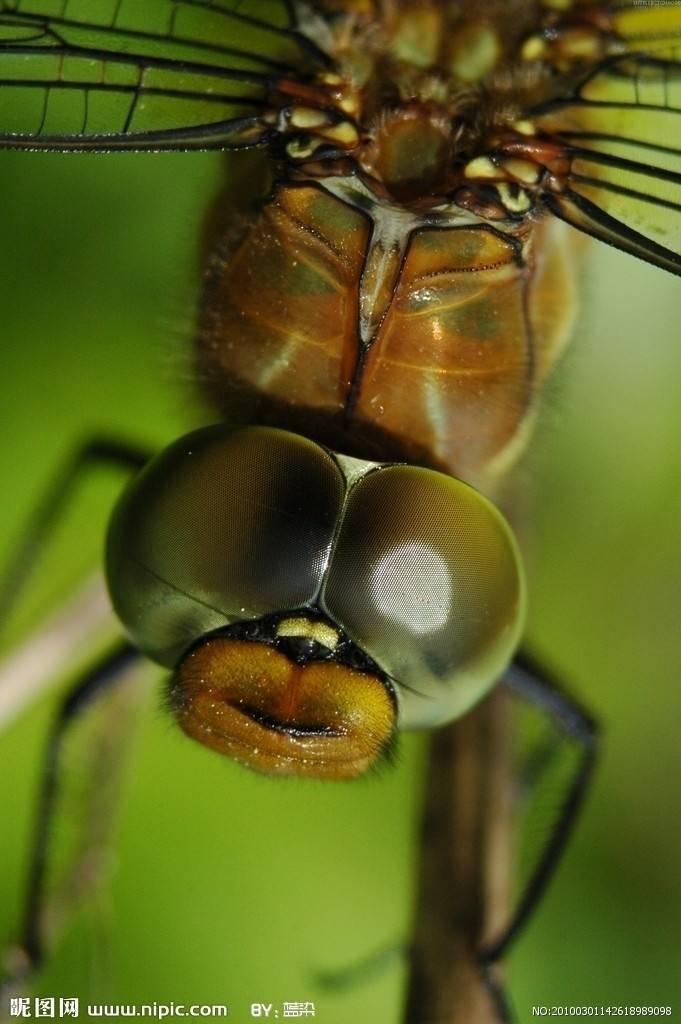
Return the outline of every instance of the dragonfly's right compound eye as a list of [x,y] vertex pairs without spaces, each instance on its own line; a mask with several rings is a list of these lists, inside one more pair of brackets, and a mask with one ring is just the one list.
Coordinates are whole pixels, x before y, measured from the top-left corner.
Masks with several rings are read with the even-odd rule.
[[362,476],[348,492],[341,526],[325,581],[321,603],[329,615],[394,681],[398,699],[400,728],[428,728],[460,717],[495,685],[515,653],[524,619],[524,586],[520,555],[511,528],[496,507],[478,491],[459,480],[431,470],[405,465],[382,465]]

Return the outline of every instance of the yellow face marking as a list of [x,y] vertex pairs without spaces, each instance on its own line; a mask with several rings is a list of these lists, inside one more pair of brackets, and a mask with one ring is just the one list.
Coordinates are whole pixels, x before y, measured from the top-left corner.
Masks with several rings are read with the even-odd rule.
[[317,620],[308,619],[303,617],[293,617],[282,620],[277,626],[276,635],[280,637],[306,637],[311,639],[331,650],[335,650],[339,641],[339,634],[330,624]]

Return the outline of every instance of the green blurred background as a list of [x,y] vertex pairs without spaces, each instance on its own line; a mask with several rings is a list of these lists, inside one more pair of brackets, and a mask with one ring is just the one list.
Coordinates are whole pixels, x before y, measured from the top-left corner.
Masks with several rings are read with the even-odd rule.
[[[605,724],[605,751],[587,811],[549,896],[511,959],[511,990],[521,1021],[530,1020],[532,1004],[679,1005],[681,930],[681,694],[681,400],[679,281],[596,244],[588,250],[582,275],[583,309],[574,345],[549,389],[532,451],[519,470],[519,486],[532,495],[534,541],[530,555],[530,639]],[[404,975],[397,965],[347,992],[330,995],[316,986],[315,972],[342,968],[408,936],[423,751],[419,737],[404,742],[396,769],[354,786],[272,782],[251,775],[180,737],[152,695],[137,727],[117,832],[116,869],[105,893],[81,912],[39,985],[41,993],[126,1002],[226,1002],[238,1023],[248,1021],[250,1003],[313,999],[323,1024],[397,1023]],[[220,158],[209,156],[64,156],[0,154],[3,226],[0,280],[2,311],[0,446],[0,557],[6,558],[31,506],[68,451],[88,433],[108,431],[157,448],[205,418],[195,401],[188,355],[196,299],[199,224],[221,176]],[[15,936],[41,744],[62,680],[0,735],[0,940]],[[111,473],[82,489],[4,640],[6,646],[25,636],[98,560],[107,513],[119,484]]]

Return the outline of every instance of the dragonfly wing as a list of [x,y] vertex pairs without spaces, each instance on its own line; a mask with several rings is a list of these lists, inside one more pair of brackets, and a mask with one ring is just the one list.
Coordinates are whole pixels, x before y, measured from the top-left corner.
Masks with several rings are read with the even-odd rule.
[[555,214],[589,234],[670,271],[681,274],[681,47],[675,48],[666,43],[651,54],[622,55],[608,61],[583,80],[571,96],[553,101],[534,112],[539,127],[562,141],[570,164],[565,188],[545,194],[546,204]]
[[269,139],[268,95],[281,76],[322,59],[311,43],[297,30],[283,0],[169,0],[94,0],[86,5],[79,0],[0,2],[0,147],[75,151],[229,149],[265,144]]
[[616,3],[611,5],[609,11],[612,29],[618,38],[624,42],[630,51],[644,51],[649,52],[658,46],[662,48],[668,47],[671,42],[681,39],[681,0],[666,0],[662,4],[642,3],[638,0],[620,0]]

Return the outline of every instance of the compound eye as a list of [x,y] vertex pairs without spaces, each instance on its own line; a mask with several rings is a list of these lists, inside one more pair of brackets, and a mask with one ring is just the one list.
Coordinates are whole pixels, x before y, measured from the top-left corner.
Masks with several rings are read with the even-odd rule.
[[328,560],[331,541],[343,501],[344,485],[339,469],[325,450],[298,435],[267,428],[230,429],[220,425],[187,435],[155,458],[125,492],[113,515],[107,542],[107,577],[114,608],[137,645],[153,659],[172,667],[197,637],[239,619],[250,619],[315,601]]
[[457,718],[492,687],[510,660],[517,644],[523,620],[523,583],[518,551],[509,526],[489,501],[464,483],[433,471],[405,466],[390,466],[368,473],[351,489],[322,599],[328,614],[392,677],[398,691],[400,727],[427,727]]

